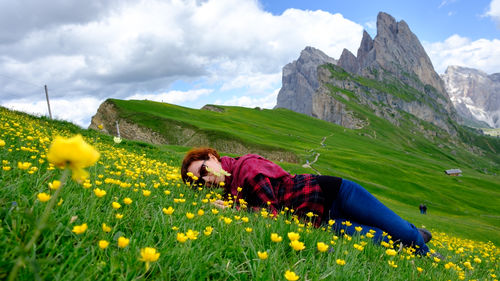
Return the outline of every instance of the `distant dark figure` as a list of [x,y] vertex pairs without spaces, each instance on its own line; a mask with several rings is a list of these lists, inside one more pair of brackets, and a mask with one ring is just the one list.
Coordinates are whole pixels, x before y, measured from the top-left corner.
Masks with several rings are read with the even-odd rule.
[[427,207],[424,203],[422,210],[423,210],[423,214],[426,214],[427,208]]
[[424,214],[423,207],[425,205],[421,204],[419,206],[420,213],[423,214]]

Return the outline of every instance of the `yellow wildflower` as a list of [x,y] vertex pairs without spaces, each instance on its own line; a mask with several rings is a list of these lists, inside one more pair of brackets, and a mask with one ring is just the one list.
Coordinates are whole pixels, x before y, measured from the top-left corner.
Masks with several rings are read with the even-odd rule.
[[116,219],[122,219],[123,218],[123,214],[119,213],[118,212],[115,216]]
[[213,228],[209,226],[207,226],[204,231],[204,235],[208,236],[211,235],[211,234],[213,230]]
[[73,179],[80,181],[88,177],[88,172],[84,169],[96,163],[100,156],[100,154],[90,145],[84,141],[81,135],[77,135],[69,139],[57,136],[52,143],[47,154],[47,158],[49,162],[60,168],[64,168],[67,164],[73,172]]
[[387,249],[386,252],[387,255],[392,256],[394,256],[398,253],[393,249]]
[[105,240],[101,240],[98,242],[99,248],[104,249],[106,249],[108,247],[109,243],[109,242]]
[[342,266],[346,264],[345,260],[341,259],[337,259],[336,262],[337,264]]
[[49,194],[42,192],[43,193],[39,193],[37,196],[38,200],[42,202],[46,202],[50,200],[51,196]]
[[156,251],[156,249],[155,248],[147,247],[140,250],[140,252],[141,258],[138,260],[145,262],[146,264],[146,270],[149,270],[150,264],[150,262],[154,262],[158,260],[160,255],[160,253]]
[[142,190],[143,195],[147,197],[150,196],[151,192],[152,191],[146,190]]
[[190,229],[186,232],[186,237],[191,240],[196,240],[198,235],[199,235],[199,232],[198,231],[194,231]]
[[289,245],[296,251],[300,251],[305,249],[305,247],[304,243],[297,240],[292,240]]
[[123,199],[124,204],[129,205],[133,202],[133,200],[127,197]]
[[328,250],[329,246],[326,244],[322,242],[318,242],[317,245],[317,247],[318,251],[322,252],[326,252]]
[[193,219],[195,215],[193,213],[188,212],[187,211],[186,216],[188,219]]
[[285,278],[289,281],[295,281],[299,279],[300,278],[295,272],[288,270],[287,270],[284,275]]
[[112,206],[114,209],[118,209],[121,208],[121,204],[120,204],[117,202],[112,202]]
[[113,229],[112,228],[108,226],[104,223],[102,225],[102,229],[103,231],[108,233],[109,232]]
[[396,265],[394,261],[388,261],[389,266],[394,267],[392,268],[397,268],[398,267],[397,263]]
[[61,183],[59,180],[54,180],[53,182],[49,183],[48,184],[49,188],[52,190],[56,190],[60,187]]
[[245,231],[249,233],[250,233],[254,230],[252,228],[248,227],[244,229],[246,230]]
[[362,231],[362,227],[361,226],[357,226],[356,228],[355,226],[355,230],[358,232],[361,232]]
[[95,195],[100,198],[101,197],[105,196],[106,195],[106,191],[98,188],[96,188],[93,190]]
[[291,241],[298,240],[300,238],[300,234],[294,232],[290,232],[286,235],[288,235],[288,237]]
[[185,243],[188,239],[188,237],[183,233],[177,233],[177,241],[181,243]]
[[118,247],[123,248],[127,247],[129,245],[130,239],[128,239],[122,236],[121,235],[118,239]]
[[72,232],[73,232],[78,235],[84,233],[88,228],[87,224],[85,223],[81,224],[83,225],[78,225],[73,227]]
[[169,215],[173,214],[174,210],[174,208],[170,207],[166,208],[163,208],[162,210],[164,214]]
[[271,235],[271,239],[273,242],[277,242],[277,243],[282,241],[282,237],[280,236],[276,233],[272,233]]
[[230,224],[232,221],[232,219],[227,217],[226,218],[225,216],[224,221],[226,224]]
[[200,216],[204,215],[204,210],[203,209],[199,209],[197,212],[198,216]]
[[264,260],[268,258],[268,254],[267,251],[262,252],[258,251],[257,253],[259,258],[262,260]]
[[6,145],[5,141],[1,139],[0,140],[0,147],[2,147]]

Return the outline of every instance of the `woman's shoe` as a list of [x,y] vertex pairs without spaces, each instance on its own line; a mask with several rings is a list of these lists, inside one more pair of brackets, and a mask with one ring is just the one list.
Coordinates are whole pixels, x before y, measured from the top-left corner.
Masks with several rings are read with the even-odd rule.
[[432,238],[432,234],[426,229],[422,228],[418,228],[419,233],[420,233],[423,238],[424,242],[427,244]]

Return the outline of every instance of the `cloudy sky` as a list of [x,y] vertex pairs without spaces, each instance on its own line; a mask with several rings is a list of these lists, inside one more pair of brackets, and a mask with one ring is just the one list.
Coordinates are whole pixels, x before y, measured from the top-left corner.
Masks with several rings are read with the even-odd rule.
[[458,65],[480,69],[489,74],[500,72],[500,0],[380,0],[160,0],[0,0],[0,106],[48,116],[44,85],[48,86],[53,116],[87,127],[101,102],[108,98],[156,100],[194,108],[199,108],[208,103],[271,108],[276,104],[276,98],[281,85],[281,70],[284,65],[298,58],[301,50],[308,46],[314,46],[337,60],[344,47],[356,54],[364,28],[374,37],[376,16],[379,11],[387,12],[398,20],[405,20],[424,46],[438,73],[443,73],[448,65]]

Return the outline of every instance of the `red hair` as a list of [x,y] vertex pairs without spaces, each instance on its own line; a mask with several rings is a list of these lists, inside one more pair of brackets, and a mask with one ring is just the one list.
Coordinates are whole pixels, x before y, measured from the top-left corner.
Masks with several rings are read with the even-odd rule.
[[183,160],[182,166],[181,169],[181,173],[182,179],[184,183],[188,182],[192,182],[192,178],[187,175],[188,171],[188,167],[190,166],[193,161],[204,160],[209,160],[210,155],[212,155],[216,157],[218,161],[220,161],[220,157],[216,150],[211,148],[203,147],[199,147],[201,148],[194,148],[188,151]]

